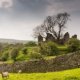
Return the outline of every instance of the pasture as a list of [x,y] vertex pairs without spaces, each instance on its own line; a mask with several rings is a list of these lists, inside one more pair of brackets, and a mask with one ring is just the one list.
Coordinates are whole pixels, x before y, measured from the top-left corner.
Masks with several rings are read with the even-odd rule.
[[[4,79],[7,80],[80,80],[80,68],[76,68],[78,69],[67,70],[58,72],[54,72],[42,73],[20,73],[22,74],[18,73],[10,73],[9,76],[10,74],[9,79]],[[3,80],[1,76],[0,74],[0,80]]]

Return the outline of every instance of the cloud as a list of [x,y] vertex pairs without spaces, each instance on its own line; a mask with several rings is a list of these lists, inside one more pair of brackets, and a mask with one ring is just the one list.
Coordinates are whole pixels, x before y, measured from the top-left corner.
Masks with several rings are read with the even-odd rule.
[[13,0],[0,0],[0,8],[11,8],[13,5]]
[[22,14],[20,16],[24,14],[25,12],[25,14],[29,14],[39,16],[44,16],[51,15],[61,12],[69,12],[71,14],[76,13],[74,12],[80,11],[80,0],[14,0],[15,2],[15,8],[14,9],[16,10],[13,10],[17,12],[17,14]]
[[47,0],[48,5],[46,7],[46,14],[53,14],[61,12],[68,12],[72,14],[76,12],[80,12],[80,0]]
[[[31,19],[39,18],[37,19],[42,18],[40,19],[44,18],[49,15],[53,15],[61,12],[67,12],[71,14],[71,15],[76,13],[79,14],[80,12],[80,0],[0,0],[0,8],[8,8],[9,9],[9,13],[5,13],[8,14],[10,14],[8,15],[12,17],[10,18],[15,18],[20,19],[20,17],[22,21],[22,19],[26,19],[31,18],[29,19],[33,18]],[[5,11],[4,9],[3,11]],[[13,8],[10,8],[11,7]]]

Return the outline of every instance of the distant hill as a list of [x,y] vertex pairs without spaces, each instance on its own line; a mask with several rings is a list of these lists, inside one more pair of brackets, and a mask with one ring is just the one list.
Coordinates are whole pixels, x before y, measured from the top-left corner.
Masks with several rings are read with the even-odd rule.
[[30,41],[26,40],[20,40],[12,39],[8,39],[0,38],[0,43],[7,43],[11,44],[22,43],[24,44]]

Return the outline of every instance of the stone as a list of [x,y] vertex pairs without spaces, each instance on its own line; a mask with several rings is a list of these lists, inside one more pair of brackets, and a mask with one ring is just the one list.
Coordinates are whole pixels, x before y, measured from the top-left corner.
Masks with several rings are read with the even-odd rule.
[[46,41],[55,41],[55,39],[52,34],[48,33],[47,32]]
[[38,39],[38,43],[39,45],[42,41],[43,43],[43,38],[39,33]]
[[68,32],[67,31],[64,35],[63,40],[63,44],[67,42],[69,40],[70,36]]

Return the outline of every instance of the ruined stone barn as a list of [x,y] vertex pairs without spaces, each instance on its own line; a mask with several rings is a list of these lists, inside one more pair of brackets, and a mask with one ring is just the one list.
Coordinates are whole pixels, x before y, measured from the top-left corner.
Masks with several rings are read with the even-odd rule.
[[43,41],[43,37],[39,34],[38,39],[38,44],[40,45]]
[[55,38],[52,34],[48,33],[47,32],[46,41],[55,41]]
[[63,40],[62,38],[62,43],[65,44],[70,38],[70,36],[68,32],[67,31],[64,35]]

